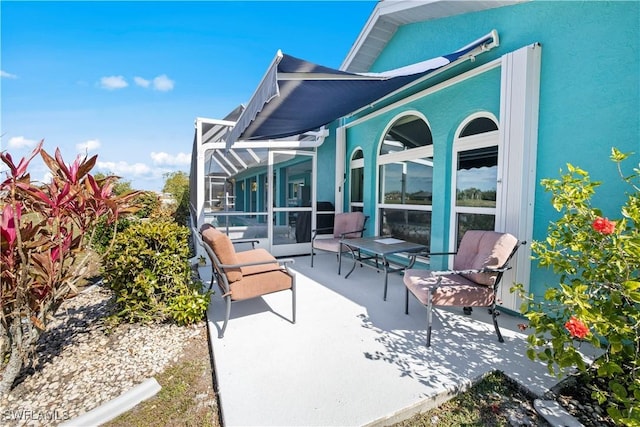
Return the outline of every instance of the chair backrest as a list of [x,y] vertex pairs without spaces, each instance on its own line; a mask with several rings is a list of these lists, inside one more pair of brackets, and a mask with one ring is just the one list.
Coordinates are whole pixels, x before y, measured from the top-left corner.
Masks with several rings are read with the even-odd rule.
[[[491,268],[502,268],[506,266],[518,246],[519,242],[517,238],[508,233],[501,233],[492,231],[478,230],[467,230],[464,235],[454,258],[454,270],[461,270]],[[491,286],[496,285],[496,280],[499,276],[499,273],[473,273],[463,275],[476,283],[484,285]]]
[[348,212],[344,213],[339,213],[335,215],[334,224],[334,230],[333,237],[341,237],[342,234],[347,233],[344,237],[347,238],[355,238],[362,237],[362,233],[366,219],[365,215],[361,212]]
[[208,248],[212,253],[210,257],[215,268],[218,273],[225,275],[229,283],[232,283],[241,280],[243,276],[240,268],[230,268],[222,269],[219,264],[238,264],[235,249],[229,237],[209,224],[206,224],[201,227],[201,235],[204,243]]

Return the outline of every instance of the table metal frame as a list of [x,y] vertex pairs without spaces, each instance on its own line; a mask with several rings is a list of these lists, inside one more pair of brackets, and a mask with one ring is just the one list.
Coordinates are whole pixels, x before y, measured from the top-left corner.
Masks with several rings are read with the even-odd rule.
[[[412,268],[419,254],[426,252],[427,248],[425,245],[404,241],[400,241],[396,243],[381,243],[385,239],[390,239],[390,236],[373,236],[375,237],[355,238],[345,238],[340,240],[340,250],[338,255],[339,261],[338,272],[339,276],[341,272],[342,253],[344,247],[349,251],[354,261],[353,265],[348,273],[346,274],[345,279],[353,272],[357,264],[364,265],[385,273],[384,282],[384,293],[383,298],[386,302],[387,295],[388,277],[389,273],[404,271],[406,269]],[[408,255],[408,262],[404,264],[398,261],[389,259],[389,256],[395,255],[405,253]],[[372,260],[376,262],[369,262]]]

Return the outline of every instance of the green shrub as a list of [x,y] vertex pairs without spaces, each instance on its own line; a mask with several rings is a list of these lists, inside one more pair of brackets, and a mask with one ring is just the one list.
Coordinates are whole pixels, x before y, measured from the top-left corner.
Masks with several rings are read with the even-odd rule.
[[175,296],[169,303],[169,311],[171,316],[178,324],[183,325],[194,323],[203,317],[203,312],[206,311],[210,297],[209,293],[204,294],[195,289],[193,289],[191,293],[187,293]]
[[[551,373],[559,372],[554,367],[564,368],[574,366],[594,376],[592,396],[602,403],[607,402],[607,413],[619,424],[640,426],[640,184],[640,169],[634,167],[633,174],[625,176],[622,172],[620,163],[629,156],[613,148],[611,159],[617,163],[622,179],[630,185],[626,203],[622,206],[620,218],[609,221],[598,208],[591,206],[591,199],[600,183],[591,181],[588,172],[568,164],[568,172],[559,179],[543,179],[542,186],[552,194],[552,206],[563,215],[549,226],[547,239],[533,242],[532,250],[541,267],[551,268],[558,276],[559,285],[550,287],[546,290],[543,301],[534,301],[533,296],[527,296],[523,311],[535,333],[529,336],[528,357],[546,362]],[[603,354],[589,368],[578,350],[583,340],[602,350]]]
[[189,229],[173,222],[160,220],[134,223],[116,237],[113,250],[105,257],[103,269],[105,283],[115,292],[117,308],[115,317],[130,322],[161,321],[171,319],[180,324],[194,323],[202,319],[207,308],[210,294],[201,292],[201,283],[193,280],[188,258],[189,254],[188,240]]
[[120,233],[130,226],[131,221],[127,218],[120,218],[115,222],[109,225],[107,216],[101,216],[96,225],[89,236],[89,245],[99,254],[105,254],[110,246],[113,240],[114,233]]
[[149,191],[143,191],[136,196],[133,200],[133,204],[137,206],[139,210],[135,212],[135,216],[139,218],[150,218],[156,212],[160,209],[161,203],[159,196],[155,192]]
[[96,225],[89,235],[89,244],[94,250],[100,254],[104,254],[112,244],[114,233],[121,233],[130,226],[132,222],[142,219],[150,218],[158,212],[160,208],[160,199],[156,193],[149,191],[142,191],[135,194],[131,199],[130,203],[134,212],[120,218],[114,223],[108,223],[108,218],[105,216],[100,217]]

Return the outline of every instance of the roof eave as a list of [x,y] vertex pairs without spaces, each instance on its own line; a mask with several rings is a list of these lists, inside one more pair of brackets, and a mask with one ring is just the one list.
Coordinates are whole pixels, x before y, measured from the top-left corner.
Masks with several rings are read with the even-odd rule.
[[375,61],[386,45],[396,32],[397,28],[403,25],[431,20],[525,2],[531,0],[483,0],[463,1],[441,0],[423,0],[418,2],[414,0],[383,0],[378,2],[373,11],[343,62],[339,70],[354,72],[368,72]]

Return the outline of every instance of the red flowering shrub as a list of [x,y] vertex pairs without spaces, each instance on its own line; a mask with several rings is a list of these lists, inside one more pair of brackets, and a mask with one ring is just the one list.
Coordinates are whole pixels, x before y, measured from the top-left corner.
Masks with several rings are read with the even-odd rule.
[[615,229],[615,222],[609,221],[608,218],[597,217],[592,224],[593,229],[598,232],[607,235],[614,233]]
[[[565,368],[576,367],[594,377],[592,397],[607,406],[607,412],[614,421],[622,425],[640,426],[640,172],[640,168],[634,168],[632,174],[626,175],[622,172],[621,163],[630,156],[613,148],[611,158],[616,163],[622,179],[631,186],[627,200],[620,210],[621,217],[615,221],[608,220],[600,210],[591,205],[591,199],[600,183],[591,181],[588,172],[568,164],[568,172],[559,179],[543,179],[542,186],[552,194],[551,203],[562,216],[549,226],[546,240],[532,242],[532,250],[540,266],[552,269],[559,282],[549,284],[541,301],[523,293],[524,302],[522,310],[534,331],[528,338],[529,344],[528,357],[546,362],[551,373],[561,375]],[[586,342],[603,352],[590,366],[579,351],[579,346]]]
[[[89,259],[83,248],[100,217],[107,216],[112,224],[128,209],[128,201],[135,193],[120,197],[113,196],[111,190],[115,176],[96,181],[89,173],[98,158],[78,158],[69,165],[65,164],[58,149],[53,158],[43,150],[41,141],[29,158],[23,158],[17,165],[8,152],[0,152],[0,159],[8,168],[6,180],[0,182],[0,365],[0,396],[8,393],[23,364],[31,361],[39,337],[63,301],[77,293],[76,284],[83,278]],[[28,167],[32,159],[39,153],[52,175],[51,183],[39,184],[31,181]]]
[[572,337],[582,339],[586,337],[589,333],[589,328],[581,321],[574,316],[570,316],[572,317],[566,322],[564,326],[569,332]]

